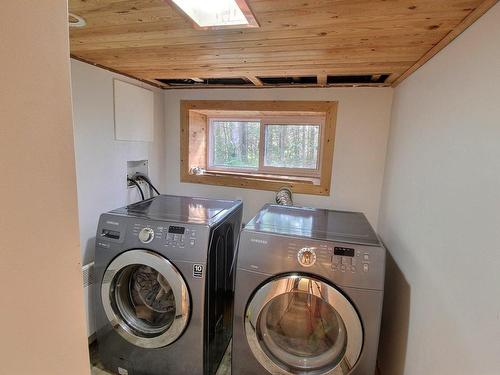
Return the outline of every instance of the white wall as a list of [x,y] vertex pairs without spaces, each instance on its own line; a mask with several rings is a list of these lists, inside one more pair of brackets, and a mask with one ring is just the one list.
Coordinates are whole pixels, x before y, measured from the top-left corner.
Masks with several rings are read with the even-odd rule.
[[[99,215],[104,212],[123,206],[139,198],[137,188],[126,188],[127,161],[149,159],[149,172],[153,182],[160,190],[165,180],[163,94],[162,90],[91,65],[71,59],[71,75],[73,102],[74,128],[81,246],[83,265],[93,260],[95,234]],[[155,91],[154,142],[140,142],[116,141],[114,135],[113,79],[116,78]]]
[[[80,234],[81,256],[84,265],[94,260],[95,238],[98,220],[101,213],[126,205],[141,198],[136,188],[127,188],[126,182],[127,168],[127,161],[149,160],[149,175],[156,186],[161,191],[165,181],[163,93],[161,90],[140,82],[76,60],[71,60],[71,73],[73,104],[76,164]],[[113,82],[115,78],[152,90],[154,94],[154,142],[145,142],[116,141],[114,133],[114,113]],[[85,288],[85,307],[87,315],[87,332],[89,336],[95,332],[91,288]]]
[[0,373],[8,375],[63,375],[67,374],[78,375],[90,374],[83,304],[82,276],[80,258],[70,88],[69,46],[67,0],[47,0],[43,1],[3,1],[0,16],[0,170],[2,175],[0,182]]
[[390,111],[392,99],[392,89],[378,88],[358,88],[320,89],[311,89],[254,89],[170,90],[165,91],[166,146],[166,156],[167,176],[166,193],[226,198],[238,198],[244,201],[244,221],[248,221],[263,204],[274,200],[274,192],[194,184],[180,183],[179,171],[180,153],[180,99],[200,100],[339,100],[335,149],[333,164],[332,196],[295,195],[295,204],[316,207],[364,211],[371,223],[376,226],[377,222],[390,118]]
[[500,368],[500,103],[500,3],[449,46],[396,89],[394,101],[391,130],[380,218],[379,231],[392,256],[389,263],[380,357],[381,373],[387,375],[499,374]]

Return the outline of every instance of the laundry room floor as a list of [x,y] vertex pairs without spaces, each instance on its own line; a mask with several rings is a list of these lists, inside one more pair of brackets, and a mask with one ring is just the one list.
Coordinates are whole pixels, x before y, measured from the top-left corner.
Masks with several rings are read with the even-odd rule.
[[[226,353],[216,374],[217,375],[231,375],[231,346],[230,344]],[[116,375],[116,374],[109,372],[105,370],[100,367],[99,363],[95,363],[93,362],[91,375]],[[378,367],[375,375],[380,375]]]
[[[216,374],[217,375],[231,375],[231,346],[230,344],[226,353]],[[107,371],[102,368],[99,363],[98,359],[95,358],[95,350],[91,348],[92,368],[91,375],[117,375]]]

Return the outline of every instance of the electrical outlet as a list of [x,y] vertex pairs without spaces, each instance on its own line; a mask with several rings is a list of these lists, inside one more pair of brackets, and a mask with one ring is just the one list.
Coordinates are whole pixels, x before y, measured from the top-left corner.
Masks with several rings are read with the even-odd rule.
[[129,181],[128,182],[128,178],[130,178],[137,173],[141,173],[147,176],[148,176],[148,160],[139,160],[137,161],[127,161],[127,185],[129,187],[133,186],[134,184]]

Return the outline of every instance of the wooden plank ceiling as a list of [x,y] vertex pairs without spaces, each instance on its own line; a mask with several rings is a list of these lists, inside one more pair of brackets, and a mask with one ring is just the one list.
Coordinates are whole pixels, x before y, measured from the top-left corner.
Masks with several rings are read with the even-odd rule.
[[219,30],[196,30],[188,19],[164,0],[69,0],[69,10],[87,20],[87,27],[70,29],[71,52],[73,57],[168,88],[160,79],[217,78],[247,77],[248,87],[263,86],[262,77],[288,77],[311,76],[315,81],[296,79],[296,86],[311,85],[346,84],[345,80],[332,78],[327,76],[370,76],[368,82],[362,81],[364,85],[381,86],[390,85],[405,77],[418,66],[420,60],[429,54],[465,24],[469,25],[497,1],[489,0],[247,0],[261,27]]

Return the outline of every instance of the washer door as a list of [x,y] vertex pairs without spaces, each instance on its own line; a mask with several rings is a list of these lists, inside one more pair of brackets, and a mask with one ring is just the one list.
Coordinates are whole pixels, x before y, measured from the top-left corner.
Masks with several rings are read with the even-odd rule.
[[341,375],[349,373],[356,363],[360,355],[363,342],[363,335],[361,321],[354,307],[337,289],[313,277],[301,275],[289,275],[269,281],[256,291],[247,308],[245,318],[245,331],[250,348],[261,365],[273,374],[304,374]]
[[188,323],[190,311],[190,299],[188,289],[181,274],[177,270],[168,260],[153,252],[146,250],[130,250],[116,257],[108,267],[104,275],[101,286],[101,298],[106,315],[114,329],[125,339],[132,344],[145,348],[158,348],[168,345],[181,336]]

